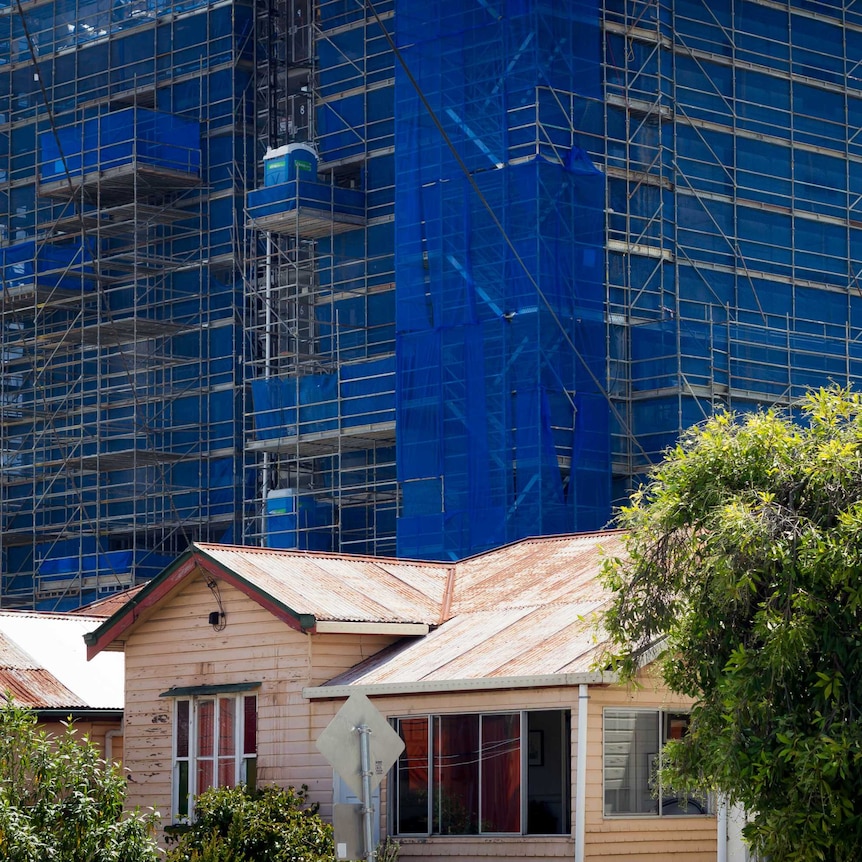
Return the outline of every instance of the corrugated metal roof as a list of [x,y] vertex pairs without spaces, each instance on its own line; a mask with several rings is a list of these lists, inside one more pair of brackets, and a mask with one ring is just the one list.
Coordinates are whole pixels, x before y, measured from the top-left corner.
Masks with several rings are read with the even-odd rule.
[[528,606],[577,601],[595,602],[605,598],[606,594],[596,578],[603,554],[613,555],[622,553],[621,533],[614,531],[596,533],[525,540],[458,563],[451,614],[514,606]]
[[460,615],[418,641],[402,645],[399,649],[375,656],[331,681],[332,685],[366,685],[484,679],[551,675],[589,671],[601,638],[596,637],[597,615],[582,616],[573,604],[554,607],[512,610],[497,612],[490,611]]
[[108,709],[122,709],[124,698],[124,658],[122,653],[103,653],[88,663],[83,635],[94,629],[103,621],[102,617],[15,611],[0,611],[0,687],[9,688],[22,704],[43,709],[75,708]]
[[454,597],[448,621],[422,638],[378,654],[329,682],[333,685],[365,685],[423,683],[551,675],[589,672],[605,637],[599,627],[601,613],[611,597],[596,579],[603,555],[622,553],[620,533],[606,533],[528,540],[455,564]]
[[450,569],[449,565],[342,555],[286,551],[197,543],[195,547],[220,564],[297,613],[314,615],[316,619],[355,622],[403,622],[432,624],[438,622]]
[[67,688],[45,669],[7,668],[0,666],[0,690],[11,693],[18,705],[39,709],[78,709],[89,706]]
[[98,600],[82,607],[68,612],[74,615],[80,615],[93,617],[108,618],[134,597],[144,588],[144,585],[139,585],[113,594],[103,599]]
[[[621,533],[606,532],[525,540],[451,565],[209,545],[197,545],[207,555],[299,613],[312,614],[319,620],[444,623],[425,637],[376,656],[331,682],[335,684],[372,684],[540,675],[589,671],[597,646],[596,612],[610,599],[597,577],[603,556],[622,553]],[[449,601],[445,589],[451,574],[453,580]]]
[[[610,598],[597,579],[604,556],[623,554],[622,534],[615,530],[594,533],[523,540],[457,563],[435,563],[312,552],[254,548],[200,543],[193,545],[188,556],[140,596],[140,606],[146,611],[199,567],[218,578],[220,572],[276,610],[286,607],[298,617],[309,616],[310,622],[377,623],[421,623],[437,627],[423,637],[406,638],[331,681],[329,685],[368,685],[520,678],[588,673],[604,636],[597,629],[601,610]],[[99,654],[145,616],[132,615],[135,601],[104,623],[90,641],[92,653]]]

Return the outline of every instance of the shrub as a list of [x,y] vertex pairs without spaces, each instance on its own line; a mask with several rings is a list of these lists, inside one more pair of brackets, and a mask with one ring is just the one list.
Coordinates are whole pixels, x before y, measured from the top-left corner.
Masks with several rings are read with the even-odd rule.
[[158,816],[154,813],[142,817],[138,812],[123,812],[127,780],[117,769],[100,758],[99,752],[88,738],[79,738],[73,725],[68,723],[63,734],[53,738],[38,728],[35,714],[30,710],[15,705],[11,698],[0,696],[0,858],[6,862],[153,862],[160,856],[151,833]]
[[211,788],[197,798],[195,806],[196,819],[180,836],[168,855],[168,862],[334,862],[334,849],[331,826],[319,817],[317,804],[308,805],[306,786],[300,789],[269,786],[257,792],[242,787]]

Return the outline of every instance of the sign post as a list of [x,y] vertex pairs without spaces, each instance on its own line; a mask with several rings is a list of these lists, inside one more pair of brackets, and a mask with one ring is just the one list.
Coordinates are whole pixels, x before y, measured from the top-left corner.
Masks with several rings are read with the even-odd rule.
[[[376,854],[373,844],[373,820],[375,812],[372,795],[373,791],[380,783],[389,769],[397,760],[404,748],[404,742],[364,694],[351,695],[317,740],[317,747],[352,791],[362,800],[363,838],[365,862],[373,862]],[[338,842],[340,836],[335,834],[337,852],[340,844],[347,846],[347,841]]]

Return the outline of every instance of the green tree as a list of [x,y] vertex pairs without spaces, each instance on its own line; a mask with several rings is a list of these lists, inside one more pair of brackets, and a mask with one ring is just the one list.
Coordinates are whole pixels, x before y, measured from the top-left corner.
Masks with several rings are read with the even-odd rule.
[[135,812],[123,812],[127,782],[117,769],[100,758],[98,750],[85,738],[80,738],[70,723],[58,737],[50,736],[38,728],[35,713],[18,706],[9,698],[0,698],[0,858],[7,862],[154,862],[160,855],[151,833],[157,815],[142,816]]
[[195,804],[195,820],[179,837],[177,845],[169,852],[167,862],[334,862],[333,828],[318,815],[318,806],[307,804],[306,789],[282,788],[272,785],[258,791],[250,791],[244,786],[209,789],[197,798]]
[[687,432],[621,512],[617,524],[627,531],[626,556],[606,562],[604,578],[616,595],[605,624],[611,636],[613,666],[631,680],[646,649],[662,643],[658,667],[669,688],[694,698],[689,735],[667,747],[665,780],[680,790],[706,789],[721,792],[748,812],[747,839],[762,856],[783,862],[856,862],[862,847],[862,401],[858,394],[834,388],[810,394],[801,406],[800,422],[776,410],[742,415],[720,414]]

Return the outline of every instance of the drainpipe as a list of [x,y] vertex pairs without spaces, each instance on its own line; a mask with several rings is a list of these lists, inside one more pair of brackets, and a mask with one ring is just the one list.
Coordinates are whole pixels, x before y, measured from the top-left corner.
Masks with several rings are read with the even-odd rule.
[[113,739],[118,736],[123,736],[123,729],[116,728],[107,731],[105,735],[104,752],[104,760],[109,764],[113,763]]
[[722,797],[719,803],[717,815],[717,862],[728,862],[728,808],[726,799]]
[[576,772],[575,825],[575,849],[574,862],[585,862],[585,816],[587,760],[587,735],[589,688],[588,684],[580,684],[579,688],[577,724],[578,728]]

